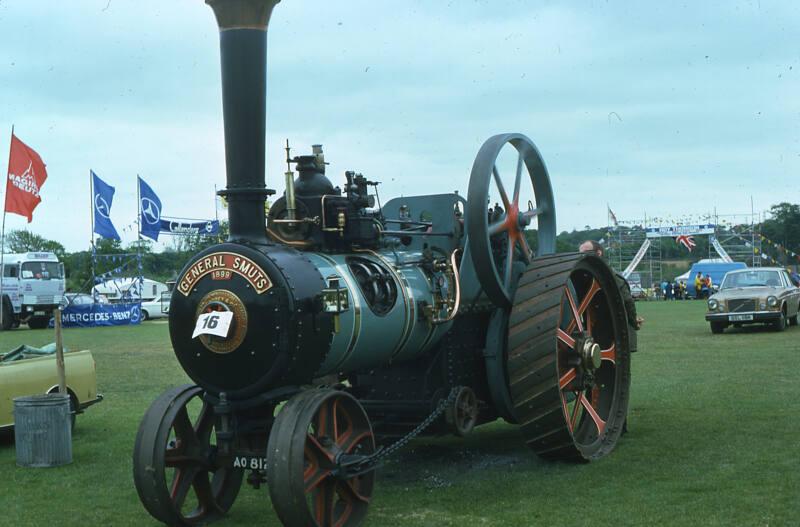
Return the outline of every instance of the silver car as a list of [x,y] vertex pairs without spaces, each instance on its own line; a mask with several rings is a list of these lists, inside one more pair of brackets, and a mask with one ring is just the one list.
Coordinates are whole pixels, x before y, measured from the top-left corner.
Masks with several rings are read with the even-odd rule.
[[776,330],[783,331],[788,324],[797,325],[800,306],[800,288],[796,287],[785,270],[777,267],[764,267],[731,271],[726,274],[718,291],[708,299],[708,311],[705,317],[710,324],[712,333],[721,333],[730,325],[737,327],[745,324],[768,323]]

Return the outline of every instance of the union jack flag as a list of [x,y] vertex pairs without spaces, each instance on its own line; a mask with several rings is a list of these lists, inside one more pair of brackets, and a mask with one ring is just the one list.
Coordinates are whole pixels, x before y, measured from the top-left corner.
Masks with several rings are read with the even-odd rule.
[[693,236],[689,235],[680,235],[675,238],[676,243],[680,244],[686,247],[690,253],[696,245],[695,240],[694,242]]

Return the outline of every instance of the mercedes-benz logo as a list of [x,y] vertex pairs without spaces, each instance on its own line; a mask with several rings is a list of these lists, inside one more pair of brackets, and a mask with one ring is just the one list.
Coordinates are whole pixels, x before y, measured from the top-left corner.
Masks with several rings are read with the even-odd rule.
[[105,200],[99,193],[95,195],[95,199],[94,201],[96,210],[101,216],[105,218],[110,219],[110,208],[106,200]]
[[139,322],[141,316],[140,307],[137,303],[136,305],[132,306],[131,310],[130,311],[130,322],[135,323]]
[[146,222],[151,225],[158,223],[160,219],[160,211],[158,205],[154,201],[149,198],[143,197],[145,198],[141,198],[141,207],[142,215],[145,221]]

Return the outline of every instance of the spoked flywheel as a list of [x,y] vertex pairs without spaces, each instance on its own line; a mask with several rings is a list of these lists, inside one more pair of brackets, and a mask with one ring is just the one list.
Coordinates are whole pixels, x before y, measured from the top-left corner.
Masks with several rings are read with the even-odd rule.
[[344,456],[366,456],[375,452],[375,440],[367,415],[356,399],[345,392],[329,389],[311,389],[290,399],[277,416],[270,435],[267,454],[267,477],[273,506],[283,524],[289,527],[347,527],[360,525],[366,515],[374,484],[374,471],[351,475],[340,469]]
[[167,391],[154,401],[143,418],[136,437],[133,460],[134,482],[141,501],[152,516],[170,526],[189,526],[206,524],[219,518],[231,508],[238,494],[243,478],[243,469],[228,467],[220,467],[215,464],[216,445],[215,436],[216,417],[212,407],[202,399],[203,389],[194,385],[185,385]]
[[620,435],[627,413],[630,379],[630,357],[623,301],[612,271],[600,258],[586,254],[565,254],[536,259],[520,278],[509,323],[508,344],[508,372],[514,411],[528,445],[541,456],[552,459],[589,460],[601,458],[613,449]]
[[[538,256],[554,253],[556,234],[555,205],[548,173],[542,158],[532,141],[522,134],[500,134],[490,138],[483,144],[474,161],[469,182],[466,223],[471,259],[482,288],[491,301],[499,307],[508,308],[511,304],[517,275],[529,264],[534,255],[526,236],[526,229],[536,220]],[[500,199],[492,206],[490,200]]]

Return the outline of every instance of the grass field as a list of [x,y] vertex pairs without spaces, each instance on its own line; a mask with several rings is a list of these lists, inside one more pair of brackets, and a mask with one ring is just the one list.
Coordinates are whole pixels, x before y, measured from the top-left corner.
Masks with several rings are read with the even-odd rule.
[[[633,357],[633,388],[628,433],[609,457],[586,466],[543,462],[525,448],[515,427],[500,423],[484,426],[466,440],[447,438],[418,440],[380,471],[367,525],[373,526],[560,525],[718,525],[775,526],[800,524],[800,387],[796,365],[800,348],[800,327],[777,333],[754,328],[712,336],[703,318],[704,306],[702,302],[642,303],[638,309],[647,322],[640,334],[640,352]],[[69,348],[92,348],[97,362],[99,388],[107,399],[79,418],[74,437],[74,464],[56,469],[24,469],[16,467],[13,442],[0,442],[0,526],[157,526],[140,505],[132,482],[131,453],[138,422],[148,406],[163,390],[188,381],[170,351],[167,324],[153,321],[140,327],[66,330],[65,341]],[[228,518],[217,526],[278,525],[265,488],[256,491],[245,485]],[[43,344],[52,340],[51,332],[21,330],[0,334],[0,349],[7,350],[20,343]]]

